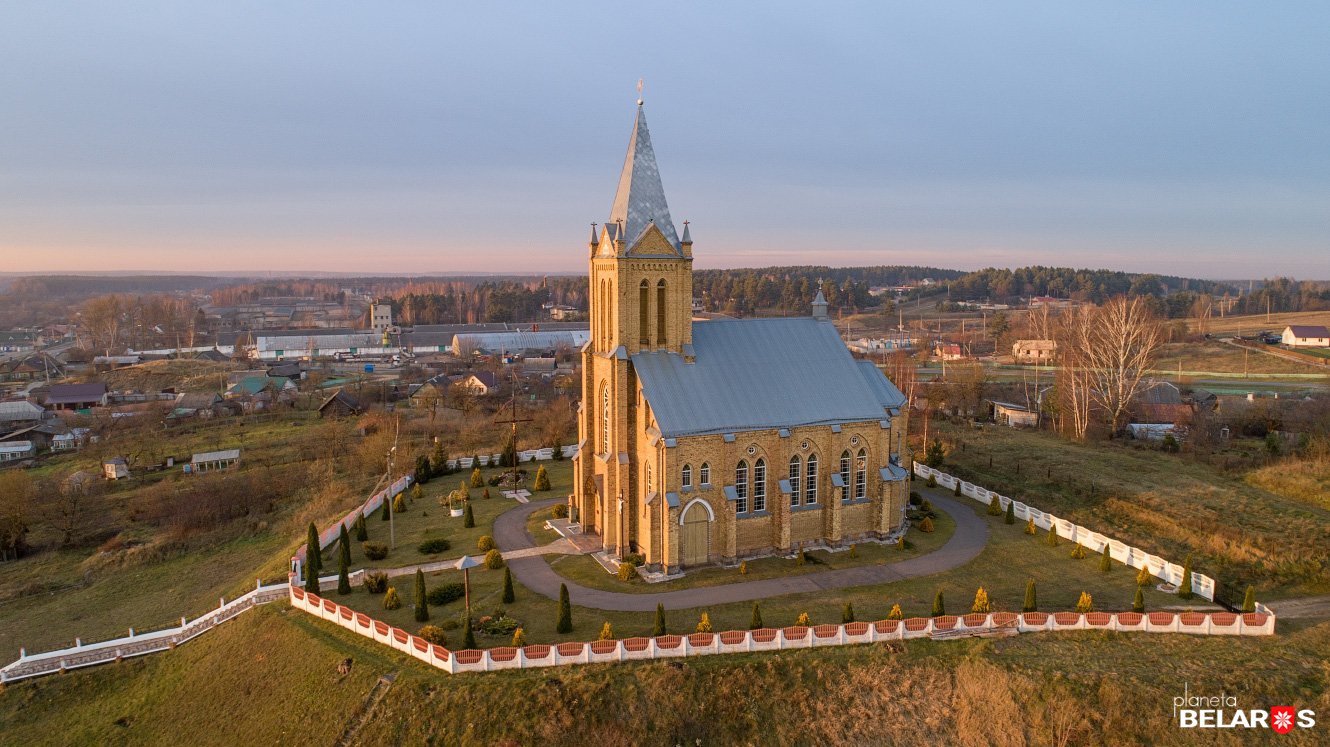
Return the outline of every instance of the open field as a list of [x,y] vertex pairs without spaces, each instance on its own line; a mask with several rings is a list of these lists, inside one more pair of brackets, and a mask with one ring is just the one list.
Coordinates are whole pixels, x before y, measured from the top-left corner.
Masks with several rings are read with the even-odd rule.
[[1196,569],[1241,592],[1248,582],[1257,585],[1260,596],[1324,593],[1330,586],[1330,510],[1297,495],[1285,495],[1225,474],[1184,454],[1170,454],[1132,442],[1076,444],[1047,433],[988,426],[980,433],[939,424],[943,440],[953,443],[942,469],[1163,556],[1180,563],[1189,553],[1195,557]]
[[[1195,744],[1196,732],[1180,730],[1173,719],[1171,701],[1186,685],[1193,694],[1239,693],[1241,707],[1262,708],[1285,703],[1318,710],[1318,727],[1279,737],[1271,732],[1218,731],[1207,734],[1211,744],[1319,744],[1330,734],[1330,674],[1323,657],[1330,648],[1330,622],[1268,639],[1230,639],[1140,634],[1034,634],[999,640],[915,641],[896,647],[877,645],[698,658],[685,661],[591,666],[451,676],[277,603],[248,613],[177,651],[9,686],[0,693],[0,744],[177,744],[182,732],[195,744],[274,743],[330,744],[354,722],[379,675],[395,674],[395,682],[352,738],[353,744],[580,745],[774,744],[778,745],[923,744],[1076,744]],[[338,675],[337,664],[347,657],[354,660],[350,675]]]
[[[1097,556],[1076,560],[1069,557],[1073,546],[1064,541],[1056,548],[1047,545],[1045,535],[1026,536],[1023,525],[1005,525],[1000,517],[988,517],[977,503],[974,510],[988,521],[991,541],[976,560],[953,570],[931,576],[892,583],[771,598],[761,602],[763,621],[770,626],[792,625],[801,612],[809,612],[813,623],[840,622],[844,603],[851,603],[859,620],[883,619],[894,604],[900,604],[905,616],[927,616],[931,611],[935,591],[942,590],[949,612],[967,613],[978,586],[986,587],[995,611],[1020,611],[1027,579],[1036,579],[1040,611],[1072,610],[1082,590],[1090,592],[1100,610],[1129,610],[1135,590],[1135,570],[1116,563],[1110,573],[1099,572]],[[530,644],[594,639],[605,621],[611,623],[618,638],[650,634],[654,621],[652,613],[616,612],[579,607],[573,594],[573,632],[565,634],[556,633],[557,603],[515,583],[516,602],[506,605],[501,604],[502,570],[473,569],[471,576],[473,617],[478,618],[503,607],[508,616],[520,621]],[[421,626],[413,617],[412,577],[392,580],[404,604],[399,610],[384,610],[380,595],[369,595],[362,587],[343,597],[329,592],[330,599],[412,632]],[[753,611],[750,601],[706,607],[715,630],[748,629]],[[703,609],[666,611],[671,632],[692,632]],[[438,625],[447,620],[463,621],[465,604],[460,600],[430,610],[430,623]],[[1175,606],[1182,600],[1149,587],[1145,596],[1147,610]],[[667,589],[634,581],[628,589],[597,567],[593,570],[614,583],[605,588],[643,593]],[[460,571],[447,571],[427,575],[427,588],[461,581]],[[478,647],[507,646],[509,637],[476,634]],[[740,579],[736,569],[716,571],[730,582]],[[459,645],[462,633],[457,628],[448,632],[450,644]],[[556,569],[571,558],[561,556],[548,559]],[[590,567],[577,580],[592,583]],[[1204,600],[1193,600],[1196,607],[1206,606]],[[585,557],[581,566],[595,562]]]
[[[1260,330],[1270,330],[1277,334],[1290,325],[1330,325],[1330,311],[1315,311],[1311,312],[1291,312],[1238,316],[1216,317],[1209,319],[1205,326],[1210,334],[1251,335]],[[1193,330],[1197,329],[1197,319],[1187,319]]]
[[1328,375],[1324,369],[1314,366],[1262,353],[1255,350],[1248,352],[1241,348],[1223,342],[1213,341],[1172,343],[1163,345],[1157,353],[1153,368],[1162,371],[1175,371],[1180,368],[1185,372],[1204,372],[1270,374],[1309,374]]

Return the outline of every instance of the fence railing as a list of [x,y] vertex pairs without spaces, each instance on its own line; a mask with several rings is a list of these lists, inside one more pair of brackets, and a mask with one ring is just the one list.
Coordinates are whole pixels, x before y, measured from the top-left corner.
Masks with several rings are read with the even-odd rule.
[[[1110,555],[1113,559],[1135,568],[1147,567],[1152,575],[1176,586],[1182,583],[1183,566],[1176,564],[1107,536],[1023,503],[916,462],[914,468],[917,475],[924,478],[933,477],[939,486],[954,490],[957,483],[961,485],[961,494],[989,506],[993,496],[997,496],[1004,511],[1009,503],[1014,504],[1013,513],[1018,520],[1027,521],[1033,518],[1035,525],[1046,530],[1055,529],[1059,536],[1082,545],[1097,553],[1102,553],[1104,545],[1108,544]],[[1215,579],[1193,571],[1191,581],[1193,592],[1209,601],[1214,601],[1216,586]]]
[[765,629],[587,642],[577,642],[453,651],[329,600],[290,586],[291,606],[399,651],[449,673],[473,672],[657,659],[875,643],[923,638],[988,637],[1044,631],[1093,630],[1247,636],[1274,635],[1275,616],[1267,613],[1238,614],[1225,612],[1081,613],[997,613]]
[[289,584],[283,583],[265,587],[261,586],[229,602],[221,599],[219,607],[191,621],[182,617],[180,626],[136,635],[131,628],[129,636],[88,644],[77,643],[74,647],[29,655],[21,649],[19,659],[0,669],[0,682],[8,682],[121,660],[127,658],[172,649],[258,605],[289,598]]

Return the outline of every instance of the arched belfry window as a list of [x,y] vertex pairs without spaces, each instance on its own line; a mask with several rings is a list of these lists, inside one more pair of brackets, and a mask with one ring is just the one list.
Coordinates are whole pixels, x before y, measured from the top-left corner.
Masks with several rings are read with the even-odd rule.
[[607,382],[602,389],[602,421],[601,444],[601,454],[610,454],[610,426],[612,414],[611,411],[610,390]]
[[650,290],[648,281],[644,279],[641,283],[639,289],[639,302],[638,306],[639,326],[639,340],[640,344],[645,345],[649,344],[650,319],[649,312]]
[[667,322],[666,281],[662,278],[658,283],[656,291],[656,318],[657,324],[656,341],[657,345],[663,346],[667,345],[667,334],[666,330]]

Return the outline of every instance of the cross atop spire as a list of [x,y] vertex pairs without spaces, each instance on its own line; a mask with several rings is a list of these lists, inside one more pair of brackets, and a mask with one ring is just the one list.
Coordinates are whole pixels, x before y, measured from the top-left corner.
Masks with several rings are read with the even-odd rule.
[[640,99],[633,130],[609,220],[610,224],[623,221],[623,238],[631,246],[652,221],[661,230],[667,240],[677,249],[680,244],[668,208],[644,112]]

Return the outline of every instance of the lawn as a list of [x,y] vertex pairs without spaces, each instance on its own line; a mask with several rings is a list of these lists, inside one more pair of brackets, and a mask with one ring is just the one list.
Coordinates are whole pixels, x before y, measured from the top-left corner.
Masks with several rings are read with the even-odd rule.
[[[1322,743],[1330,705],[1330,676],[1322,663],[1330,642],[1330,623],[1271,638],[1240,639],[1183,635],[1075,633],[823,648],[652,662],[449,675],[305,614],[276,603],[245,614],[175,651],[12,685],[0,692],[0,742],[16,744],[177,744],[184,732],[195,745],[234,744],[239,723],[246,740],[260,744],[330,744],[356,721],[377,677],[390,674],[396,680],[351,741],[356,744],[561,745],[827,744],[1095,744],[1195,744],[1197,734],[1177,727],[1171,704],[1186,683],[1192,694],[1237,693],[1243,708],[1285,703],[1318,710],[1318,728],[1277,738],[1292,745]],[[1255,735],[1237,731],[1227,743],[1250,743]],[[338,674],[337,665],[349,657],[353,666],[348,676]]]
[[1185,454],[1170,454],[1130,442],[1075,444],[1048,433],[989,426],[980,433],[936,422],[939,435],[952,446],[941,469],[1180,563],[1191,554],[1197,571],[1212,576],[1235,592],[1238,599],[1247,584],[1256,584],[1260,597],[1330,592],[1330,510],[1297,496],[1281,494],[1227,475]]
[[[777,597],[761,601],[762,618],[768,626],[792,625],[801,612],[808,612],[815,623],[839,623],[844,603],[852,603],[858,620],[883,619],[894,604],[901,604],[905,616],[927,616],[931,611],[935,592],[942,590],[949,613],[967,613],[978,586],[985,586],[996,611],[1020,611],[1028,578],[1036,581],[1040,611],[1073,610],[1082,590],[1092,594],[1097,610],[1129,610],[1136,589],[1135,570],[1115,563],[1110,573],[1098,571],[1098,558],[1071,559],[1072,546],[1064,541],[1056,548],[1047,545],[1045,535],[1027,536],[1022,525],[1005,525],[1000,517],[989,517],[977,503],[973,509],[989,523],[991,542],[974,561],[953,570],[923,578],[857,588]],[[610,622],[617,637],[650,635],[655,618],[651,613],[614,612],[573,606],[574,631],[564,635],[554,631],[558,604],[515,583],[516,601],[504,606],[501,601],[503,570],[476,569],[471,572],[473,618],[492,614],[500,607],[522,623],[529,644],[595,639],[605,621]],[[414,633],[421,625],[413,619],[411,577],[393,579],[404,604],[399,610],[384,610],[380,598],[360,588],[343,597],[329,591],[329,598]],[[748,629],[753,604],[744,602],[706,608],[715,630]],[[670,632],[691,632],[703,609],[667,611]],[[461,599],[430,611],[432,625],[448,620],[461,621],[465,614]],[[1179,605],[1181,600],[1148,587],[1145,596],[1147,610]],[[461,581],[461,572],[451,570],[427,575],[427,588]],[[508,636],[477,635],[478,647],[508,645]],[[448,632],[450,645],[460,645],[461,633],[455,629]],[[729,579],[737,579],[737,572],[730,570]],[[655,591],[656,585],[635,591]],[[1205,606],[1204,600],[1194,600],[1197,607]]]
[[[421,486],[423,495],[419,500],[411,499],[412,490],[402,496],[407,508],[392,517],[396,538],[396,547],[385,559],[373,560],[366,558],[360,543],[352,542],[352,568],[393,568],[478,553],[477,542],[481,536],[492,536],[494,520],[501,514],[520,505],[515,501],[502,495],[499,487],[469,488],[475,527],[465,528],[463,517],[452,517],[440,500],[470,477],[470,471],[435,478]],[[524,464],[529,471],[528,484],[533,482],[539,465],[545,465],[552,490],[532,494],[531,501],[567,495],[571,490],[572,460],[550,461]],[[389,544],[389,522],[383,520],[383,511],[377,511],[365,519],[370,542]],[[450,545],[448,550],[434,554],[422,554],[416,548],[427,539],[446,539]],[[324,572],[336,572],[335,546],[324,553]],[[485,480],[506,471],[500,468],[481,468]],[[491,498],[482,497],[487,488]]]
[[1296,373],[1301,374],[1325,374],[1323,368],[1270,355],[1254,350],[1249,352],[1233,345],[1217,341],[1174,343],[1162,345],[1155,356],[1154,369],[1165,372],[1176,372],[1180,367],[1183,372],[1204,372],[1268,374]]
[[850,550],[833,551],[819,550],[805,552],[805,562],[801,565],[796,558],[770,557],[745,561],[746,573],[741,575],[739,568],[706,567],[690,571],[682,578],[656,583],[648,583],[636,576],[626,582],[607,572],[595,559],[588,555],[547,556],[548,563],[561,575],[584,586],[612,591],[636,593],[655,593],[691,588],[714,586],[751,580],[799,575],[832,569],[885,564],[922,555],[941,547],[954,533],[955,523],[945,512],[937,512],[934,533],[924,533],[915,528],[908,533],[906,544],[886,545],[868,542],[856,544],[852,558]]

